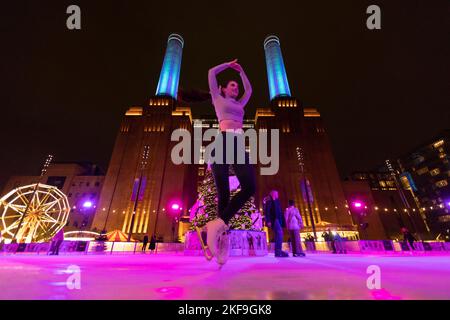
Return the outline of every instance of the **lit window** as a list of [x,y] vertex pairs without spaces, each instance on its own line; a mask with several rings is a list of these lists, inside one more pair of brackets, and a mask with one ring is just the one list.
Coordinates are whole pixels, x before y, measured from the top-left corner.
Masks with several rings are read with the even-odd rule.
[[444,144],[444,140],[440,140],[436,142],[433,144],[433,147],[437,149],[438,148]]
[[432,176],[436,176],[436,175],[440,174],[440,169],[438,168],[431,170],[430,173]]
[[437,182],[436,181],[436,186],[440,188],[447,186],[448,184],[447,180],[441,180]]

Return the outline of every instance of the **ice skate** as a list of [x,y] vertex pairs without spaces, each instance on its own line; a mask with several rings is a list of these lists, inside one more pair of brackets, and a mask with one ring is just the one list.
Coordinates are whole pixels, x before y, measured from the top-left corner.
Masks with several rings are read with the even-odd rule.
[[207,239],[206,243],[213,256],[215,256],[217,252],[218,238],[219,236],[227,227],[225,223],[222,219],[218,218],[208,222],[205,227],[206,227],[207,235]]
[[229,235],[230,233],[227,226],[225,226],[221,231],[218,236],[217,241],[217,247],[216,260],[220,267],[220,268],[228,261],[230,250],[230,239]]

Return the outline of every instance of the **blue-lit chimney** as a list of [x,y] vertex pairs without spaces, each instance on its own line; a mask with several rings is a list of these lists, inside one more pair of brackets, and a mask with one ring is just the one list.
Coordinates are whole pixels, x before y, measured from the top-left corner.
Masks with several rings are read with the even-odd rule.
[[286,96],[290,97],[291,95],[289,85],[281,51],[279,38],[273,35],[266,37],[264,42],[264,46],[268,80],[269,88],[270,100],[279,97]]
[[177,95],[180,73],[182,54],[184,43],[183,39],[180,35],[176,34],[171,34],[169,36],[165,55],[156,92],[156,95],[168,95],[176,99]]

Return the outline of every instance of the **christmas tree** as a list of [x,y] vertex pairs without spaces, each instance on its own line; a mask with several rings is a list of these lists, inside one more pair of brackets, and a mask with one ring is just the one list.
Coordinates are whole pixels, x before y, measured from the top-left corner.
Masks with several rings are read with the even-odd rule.
[[[196,204],[191,209],[191,225],[190,230],[194,231],[196,227],[203,227],[208,222],[215,219],[217,216],[217,192],[214,180],[210,166],[208,165],[203,182],[199,188],[199,192]],[[261,216],[255,205],[253,196],[243,205],[243,206],[235,216],[230,219],[229,225],[230,229],[247,230],[262,230]],[[239,183],[236,177],[232,166],[229,166],[230,186],[230,200],[239,190]]]

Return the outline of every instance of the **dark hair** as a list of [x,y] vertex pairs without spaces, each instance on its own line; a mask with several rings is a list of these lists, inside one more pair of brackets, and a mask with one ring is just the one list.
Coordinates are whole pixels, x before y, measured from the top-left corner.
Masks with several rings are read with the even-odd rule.
[[288,200],[288,202],[289,206],[293,206],[295,204],[294,200]]

